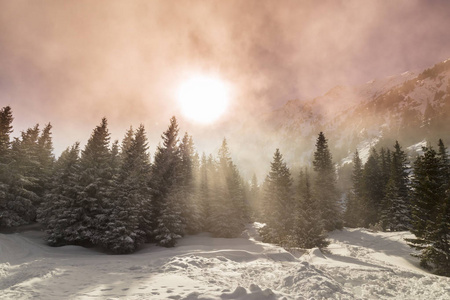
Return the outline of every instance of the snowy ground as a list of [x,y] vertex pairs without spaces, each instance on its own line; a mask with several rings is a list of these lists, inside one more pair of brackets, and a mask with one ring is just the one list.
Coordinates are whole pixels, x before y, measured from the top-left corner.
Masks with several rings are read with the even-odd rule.
[[46,246],[41,232],[32,231],[10,234],[0,234],[0,299],[184,299],[188,300],[203,299],[373,299],[450,299],[450,278],[434,276],[420,269],[416,260],[408,254],[412,251],[403,240],[410,233],[374,233],[361,229],[337,231],[331,234],[329,252],[324,254],[317,249],[306,252],[289,253],[281,248],[259,242],[254,227],[250,227],[240,239],[217,239],[205,234],[185,237],[175,248],[167,249],[149,245],[132,255],[108,255],[98,250],[72,246],[54,248]]

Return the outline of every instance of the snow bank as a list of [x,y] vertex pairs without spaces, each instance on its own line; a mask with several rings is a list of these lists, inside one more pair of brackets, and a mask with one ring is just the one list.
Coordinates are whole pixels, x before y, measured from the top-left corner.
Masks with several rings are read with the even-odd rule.
[[12,234],[0,234],[0,299],[7,299],[182,299],[186,300],[227,299],[253,300],[278,299],[384,299],[390,298],[405,299],[447,299],[450,292],[450,279],[432,275],[419,268],[417,261],[408,254],[412,251],[402,239],[411,235],[407,232],[393,233],[376,233],[360,229],[346,229],[334,232],[330,236],[331,243],[327,251],[323,253],[318,249],[312,249],[295,256],[281,248],[258,241],[256,226],[248,227],[242,238],[232,239],[213,238],[206,233],[183,238],[177,247],[169,249],[148,245],[133,255],[107,255],[98,250],[71,246],[52,248],[45,245],[42,233],[34,231]]

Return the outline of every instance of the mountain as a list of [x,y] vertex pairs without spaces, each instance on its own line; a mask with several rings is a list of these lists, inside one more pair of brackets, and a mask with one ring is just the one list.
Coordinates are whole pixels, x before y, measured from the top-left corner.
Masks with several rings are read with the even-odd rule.
[[445,145],[450,145],[450,74],[450,59],[421,72],[406,72],[396,76],[374,80],[358,86],[337,86],[321,96],[310,100],[290,100],[283,107],[257,118],[257,129],[247,125],[240,133],[247,144],[253,144],[253,150],[257,150],[258,159],[271,156],[275,148],[279,148],[291,166],[306,165],[311,162],[311,156],[318,133],[322,130],[329,141],[334,160],[339,164],[351,161],[351,157],[357,148],[363,160],[367,158],[370,147],[392,147],[396,139],[406,149],[418,144],[423,145],[426,141],[436,146],[439,138],[443,138]]

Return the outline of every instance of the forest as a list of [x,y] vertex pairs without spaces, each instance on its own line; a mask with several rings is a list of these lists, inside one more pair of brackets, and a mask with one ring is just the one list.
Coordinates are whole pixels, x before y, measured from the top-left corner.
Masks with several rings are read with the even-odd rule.
[[183,235],[209,231],[213,236],[228,238],[239,237],[248,222],[260,222],[265,224],[260,231],[263,241],[276,244],[286,248],[323,248],[327,246],[326,233],[345,227],[362,227],[386,231],[411,231],[416,238],[407,240],[410,246],[420,251],[418,255],[422,266],[432,269],[439,275],[450,276],[450,163],[447,150],[442,140],[438,141],[436,151],[431,145],[424,147],[414,162],[409,162],[407,156],[398,142],[391,148],[373,149],[367,161],[363,164],[356,150],[352,166],[352,188],[343,194],[337,187],[337,171],[324,132],[318,133],[311,168],[303,167],[294,175],[284,160],[282,154],[277,148],[270,163],[270,171],[260,185],[255,176],[249,182],[241,176],[238,167],[233,161],[226,139],[222,143],[217,154],[198,153],[192,137],[187,133],[181,136],[176,118],[171,118],[167,130],[162,133],[162,141],[151,158],[144,126],[128,129],[122,141],[111,141],[106,117],[96,127],[82,150],[79,141],[68,147],[57,159],[53,152],[52,127],[50,123],[41,128],[37,125],[22,132],[19,137],[12,137],[13,110],[7,105],[0,110],[0,230],[38,222],[47,234],[46,241],[51,246],[76,245],[101,247],[112,253],[121,254],[132,253],[145,243],[153,243],[165,247],[173,247]]

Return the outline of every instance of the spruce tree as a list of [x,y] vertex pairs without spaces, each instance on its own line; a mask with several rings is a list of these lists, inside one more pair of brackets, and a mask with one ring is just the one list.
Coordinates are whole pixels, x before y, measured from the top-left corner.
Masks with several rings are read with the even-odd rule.
[[77,143],[63,151],[61,155],[56,162],[52,178],[53,184],[51,190],[46,194],[42,203],[38,211],[38,220],[44,227],[47,234],[47,242],[52,246],[60,246],[68,244],[72,239],[70,228],[75,225],[77,217],[76,202],[80,189],[77,184],[79,171],[79,143]]
[[114,181],[112,189],[112,206],[108,220],[106,231],[102,238],[101,243],[104,247],[116,253],[129,253],[133,252],[146,241],[147,237],[153,232],[150,226],[151,216],[151,207],[150,190],[147,184],[150,174],[150,164],[148,152],[148,145],[144,127],[142,124],[136,131],[123,157],[122,164]]
[[397,141],[396,141],[392,155],[391,170],[390,178],[386,187],[386,193],[383,201],[382,222],[383,228],[392,231],[397,231],[408,230],[410,226],[411,213],[410,210],[409,181],[407,169],[407,164],[408,164],[406,155]]
[[[14,157],[13,157],[11,137],[10,136],[13,130],[12,124],[13,120],[11,107],[7,106],[0,110],[0,227],[11,227],[27,223],[33,218],[32,214],[27,216],[28,213],[32,212],[33,208],[30,201],[16,201],[16,192],[18,183],[20,178],[19,173],[20,169]],[[17,140],[15,144],[17,146]]]
[[181,160],[178,135],[178,126],[176,118],[172,116],[168,129],[162,134],[163,144],[157,147],[155,155],[154,164],[152,165],[150,183],[152,199],[153,231],[154,240],[160,245],[169,247],[174,246],[178,237],[183,235],[185,228],[183,228],[185,223],[182,219],[178,201],[180,200],[178,187],[179,189],[181,182],[180,176]]
[[10,136],[13,130],[12,122],[13,122],[12,110],[8,105],[0,110],[0,163],[5,164],[10,154],[9,152],[11,147],[11,140]]
[[361,221],[359,226],[366,227],[378,223],[383,199],[385,196],[384,191],[385,187],[382,172],[380,165],[380,157],[376,149],[372,149],[369,157],[364,167],[364,174],[363,178],[364,184],[363,188],[364,192],[363,198],[361,202]]
[[249,204],[250,210],[252,213],[252,219],[253,221],[257,221],[261,219],[262,210],[262,206],[260,197],[261,197],[260,193],[260,189],[256,175],[257,174],[253,174],[250,184],[249,194],[248,199],[249,197]]
[[51,143],[50,132],[51,126],[47,125],[45,130],[41,136],[40,133],[39,124],[22,132],[20,138],[15,138],[11,145],[11,151],[9,151],[8,166],[5,170],[8,178],[6,179],[7,183],[3,203],[4,209],[1,217],[3,226],[9,227],[27,224],[36,221],[36,212],[38,207],[42,201],[44,195],[49,186],[49,178],[53,161],[53,156],[49,149],[51,149]]
[[316,142],[316,149],[314,153],[314,157],[313,166],[316,173],[314,189],[315,197],[319,203],[321,208],[321,217],[326,230],[330,231],[342,228],[341,211],[339,204],[339,195],[336,186],[336,175],[334,166],[332,162],[332,156],[328,148],[328,143],[323,133],[320,132]]
[[421,251],[417,256],[420,260],[423,267],[434,267],[436,273],[440,275],[450,276],[450,208],[450,194],[447,188],[449,182],[448,175],[448,168],[450,167],[445,147],[440,140],[438,153],[431,147],[423,147],[423,154],[416,159],[414,166],[414,177],[413,184],[414,190],[412,204],[412,227],[411,232],[417,237],[413,239],[407,239],[410,246]]
[[322,248],[325,247],[329,244],[325,239],[323,224],[321,220],[317,220],[317,215],[321,213],[317,202],[313,197],[312,189],[309,174],[307,168],[305,171],[301,171],[298,189],[293,216],[294,225],[292,229],[292,234],[290,235],[288,245],[291,247],[296,247],[310,249],[316,247]]
[[198,194],[196,190],[195,181],[196,167],[196,155],[194,147],[194,143],[192,137],[186,132],[180,144],[180,153],[181,157],[180,174],[181,179],[179,187],[181,196],[181,200],[180,207],[182,215],[182,218],[185,222],[186,232],[192,234],[200,232],[203,226],[200,214],[200,203],[198,199]]
[[107,119],[103,118],[100,124],[94,130],[84,149],[81,154],[77,178],[78,192],[76,200],[71,208],[71,220],[68,220],[69,225],[65,230],[65,239],[68,244],[78,244],[83,245],[96,244],[100,244],[105,233],[109,215],[111,211],[111,189],[114,171],[111,165],[111,152],[109,147],[110,135],[107,126]]
[[241,178],[236,166],[232,163],[231,155],[225,138],[218,153],[217,168],[213,182],[213,191],[210,208],[211,211],[208,220],[209,226],[208,231],[219,237],[237,237],[244,229],[247,218],[247,211],[245,193]]
[[348,200],[345,211],[344,218],[346,226],[352,227],[356,227],[363,226],[364,216],[364,206],[365,202],[364,193],[363,168],[361,159],[360,159],[358,151],[356,150],[354,155],[353,164],[353,169],[351,178],[352,180],[352,188],[348,194]]
[[292,177],[290,171],[286,165],[280,152],[279,149],[276,149],[271,164],[271,168],[266,180],[263,199],[264,205],[264,221],[267,225],[261,229],[260,233],[264,242],[268,242],[278,244],[283,246],[288,244],[289,236],[293,230],[292,213],[294,210],[294,200],[292,186]]

